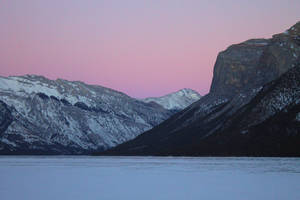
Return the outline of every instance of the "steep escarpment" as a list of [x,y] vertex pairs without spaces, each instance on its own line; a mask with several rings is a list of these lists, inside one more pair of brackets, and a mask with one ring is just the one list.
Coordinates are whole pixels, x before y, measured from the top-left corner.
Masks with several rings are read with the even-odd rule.
[[[289,112],[299,112],[294,97],[292,101],[281,101],[280,98],[290,98],[294,93],[298,93],[298,84],[299,76],[295,76],[291,78],[297,84],[285,87],[288,78],[280,79],[283,74],[288,73],[287,77],[293,76],[293,71],[287,72],[294,68],[298,68],[300,52],[300,21],[298,23],[283,33],[275,35],[270,39],[259,39],[249,40],[240,44],[230,46],[228,49],[220,53],[217,59],[214,69],[214,75],[211,87],[210,93],[203,97],[198,101],[151,130],[146,132],[135,139],[125,143],[107,152],[108,154],[137,155],[258,155],[253,151],[245,151],[249,146],[239,145],[238,141],[240,136],[247,132],[249,127],[258,126],[268,128],[267,124],[273,124],[281,118],[287,119],[295,117]],[[254,105],[257,110],[256,114],[251,115],[247,114],[237,115],[244,112],[240,111],[246,109],[249,104]],[[287,122],[278,129],[282,130],[282,137],[289,141],[291,138],[286,137],[289,133],[287,130],[290,123]],[[267,84],[274,80],[285,93],[281,92],[277,93],[274,88],[278,88]],[[271,145],[270,149],[267,151],[263,149],[260,155],[277,155],[270,153],[275,146]],[[294,155],[285,148],[283,148],[280,155]],[[294,132],[300,132],[297,122],[293,122]],[[253,133],[259,135],[264,128],[256,128]],[[269,141],[265,137],[261,137],[261,143],[267,145]],[[276,110],[271,107],[278,104],[280,105]],[[288,114],[282,112],[286,106]],[[225,151],[227,147],[235,150]],[[222,148],[218,148],[218,144],[223,144]],[[251,133],[246,136],[252,139]],[[264,93],[270,87],[270,92]],[[265,96],[261,100],[257,100],[262,96]],[[237,141],[234,143],[223,141]],[[234,136],[228,133],[236,133]],[[241,126],[233,126],[239,124]],[[227,129],[224,127],[232,127]],[[281,145],[280,141],[277,145]],[[223,137],[216,137],[220,135]]]
[[218,55],[214,69],[214,73],[211,87],[210,92],[211,93],[219,95],[223,95],[227,97],[231,97],[240,92],[247,87],[252,87],[258,86],[263,84],[264,79],[264,74],[261,73],[262,69],[260,69],[260,62],[263,54],[268,47],[271,41],[267,39],[252,39],[254,40],[249,40],[240,44],[233,45]]
[[214,74],[210,92],[218,95],[222,95],[231,97],[241,92],[246,89],[251,89],[262,85],[270,81],[275,79],[292,67],[299,61],[300,48],[299,50],[300,38],[299,39],[300,31],[300,24],[299,22],[283,33],[277,34],[270,39],[252,39],[239,44],[233,45],[218,55],[214,69]]

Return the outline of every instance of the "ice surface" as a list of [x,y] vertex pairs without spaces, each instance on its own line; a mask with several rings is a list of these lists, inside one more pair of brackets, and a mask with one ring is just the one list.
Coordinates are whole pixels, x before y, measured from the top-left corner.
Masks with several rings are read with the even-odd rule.
[[43,157],[0,156],[0,195],[2,200],[51,200],[55,199],[64,200],[89,200],[93,199],[102,200],[136,200],[212,200],[216,199],[227,200],[278,200],[286,199],[293,200],[300,200],[300,159],[296,158],[182,158],[164,157],[166,158],[153,157],[67,157],[63,156]]

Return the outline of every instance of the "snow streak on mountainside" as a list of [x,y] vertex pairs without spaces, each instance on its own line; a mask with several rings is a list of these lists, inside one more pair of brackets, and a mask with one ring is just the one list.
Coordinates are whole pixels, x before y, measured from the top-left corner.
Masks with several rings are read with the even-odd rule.
[[195,91],[191,89],[186,89],[186,88],[176,92],[160,97],[147,98],[143,99],[143,101],[148,103],[150,102],[154,102],[160,105],[169,110],[181,110],[185,108],[195,102],[201,98],[201,95]]
[[85,84],[81,82],[72,82],[60,79],[55,81],[47,79],[41,76],[29,75],[17,77],[0,77],[0,153],[33,154],[37,153],[74,154],[86,153],[103,150],[109,148],[133,138],[156,125],[171,116],[175,112],[164,109],[161,105],[150,103],[145,103],[130,97],[122,93],[103,87]]

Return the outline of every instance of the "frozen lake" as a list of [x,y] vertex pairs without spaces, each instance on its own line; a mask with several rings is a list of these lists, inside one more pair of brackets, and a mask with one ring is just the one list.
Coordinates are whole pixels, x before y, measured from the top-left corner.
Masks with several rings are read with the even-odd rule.
[[163,157],[92,157],[52,156],[46,157],[38,156],[34,157],[26,156],[0,156],[0,198],[4,200],[118,200],[210,200],[218,199],[227,200],[300,200],[300,158],[185,158]]

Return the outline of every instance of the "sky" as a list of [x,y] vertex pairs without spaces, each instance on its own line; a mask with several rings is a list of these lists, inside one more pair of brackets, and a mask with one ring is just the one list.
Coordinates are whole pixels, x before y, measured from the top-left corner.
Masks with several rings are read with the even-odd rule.
[[283,32],[300,20],[300,0],[294,0],[159,0],[85,0],[53,0],[49,1],[33,0],[0,0],[0,76],[32,74],[42,75],[51,79],[63,78],[69,80],[79,80],[87,83],[105,86],[125,93],[133,97],[141,98],[153,96],[159,96],[185,88],[191,88],[203,95],[208,93],[213,75],[213,68],[218,52],[225,50],[229,45],[242,42],[252,38],[268,38],[277,33]]

